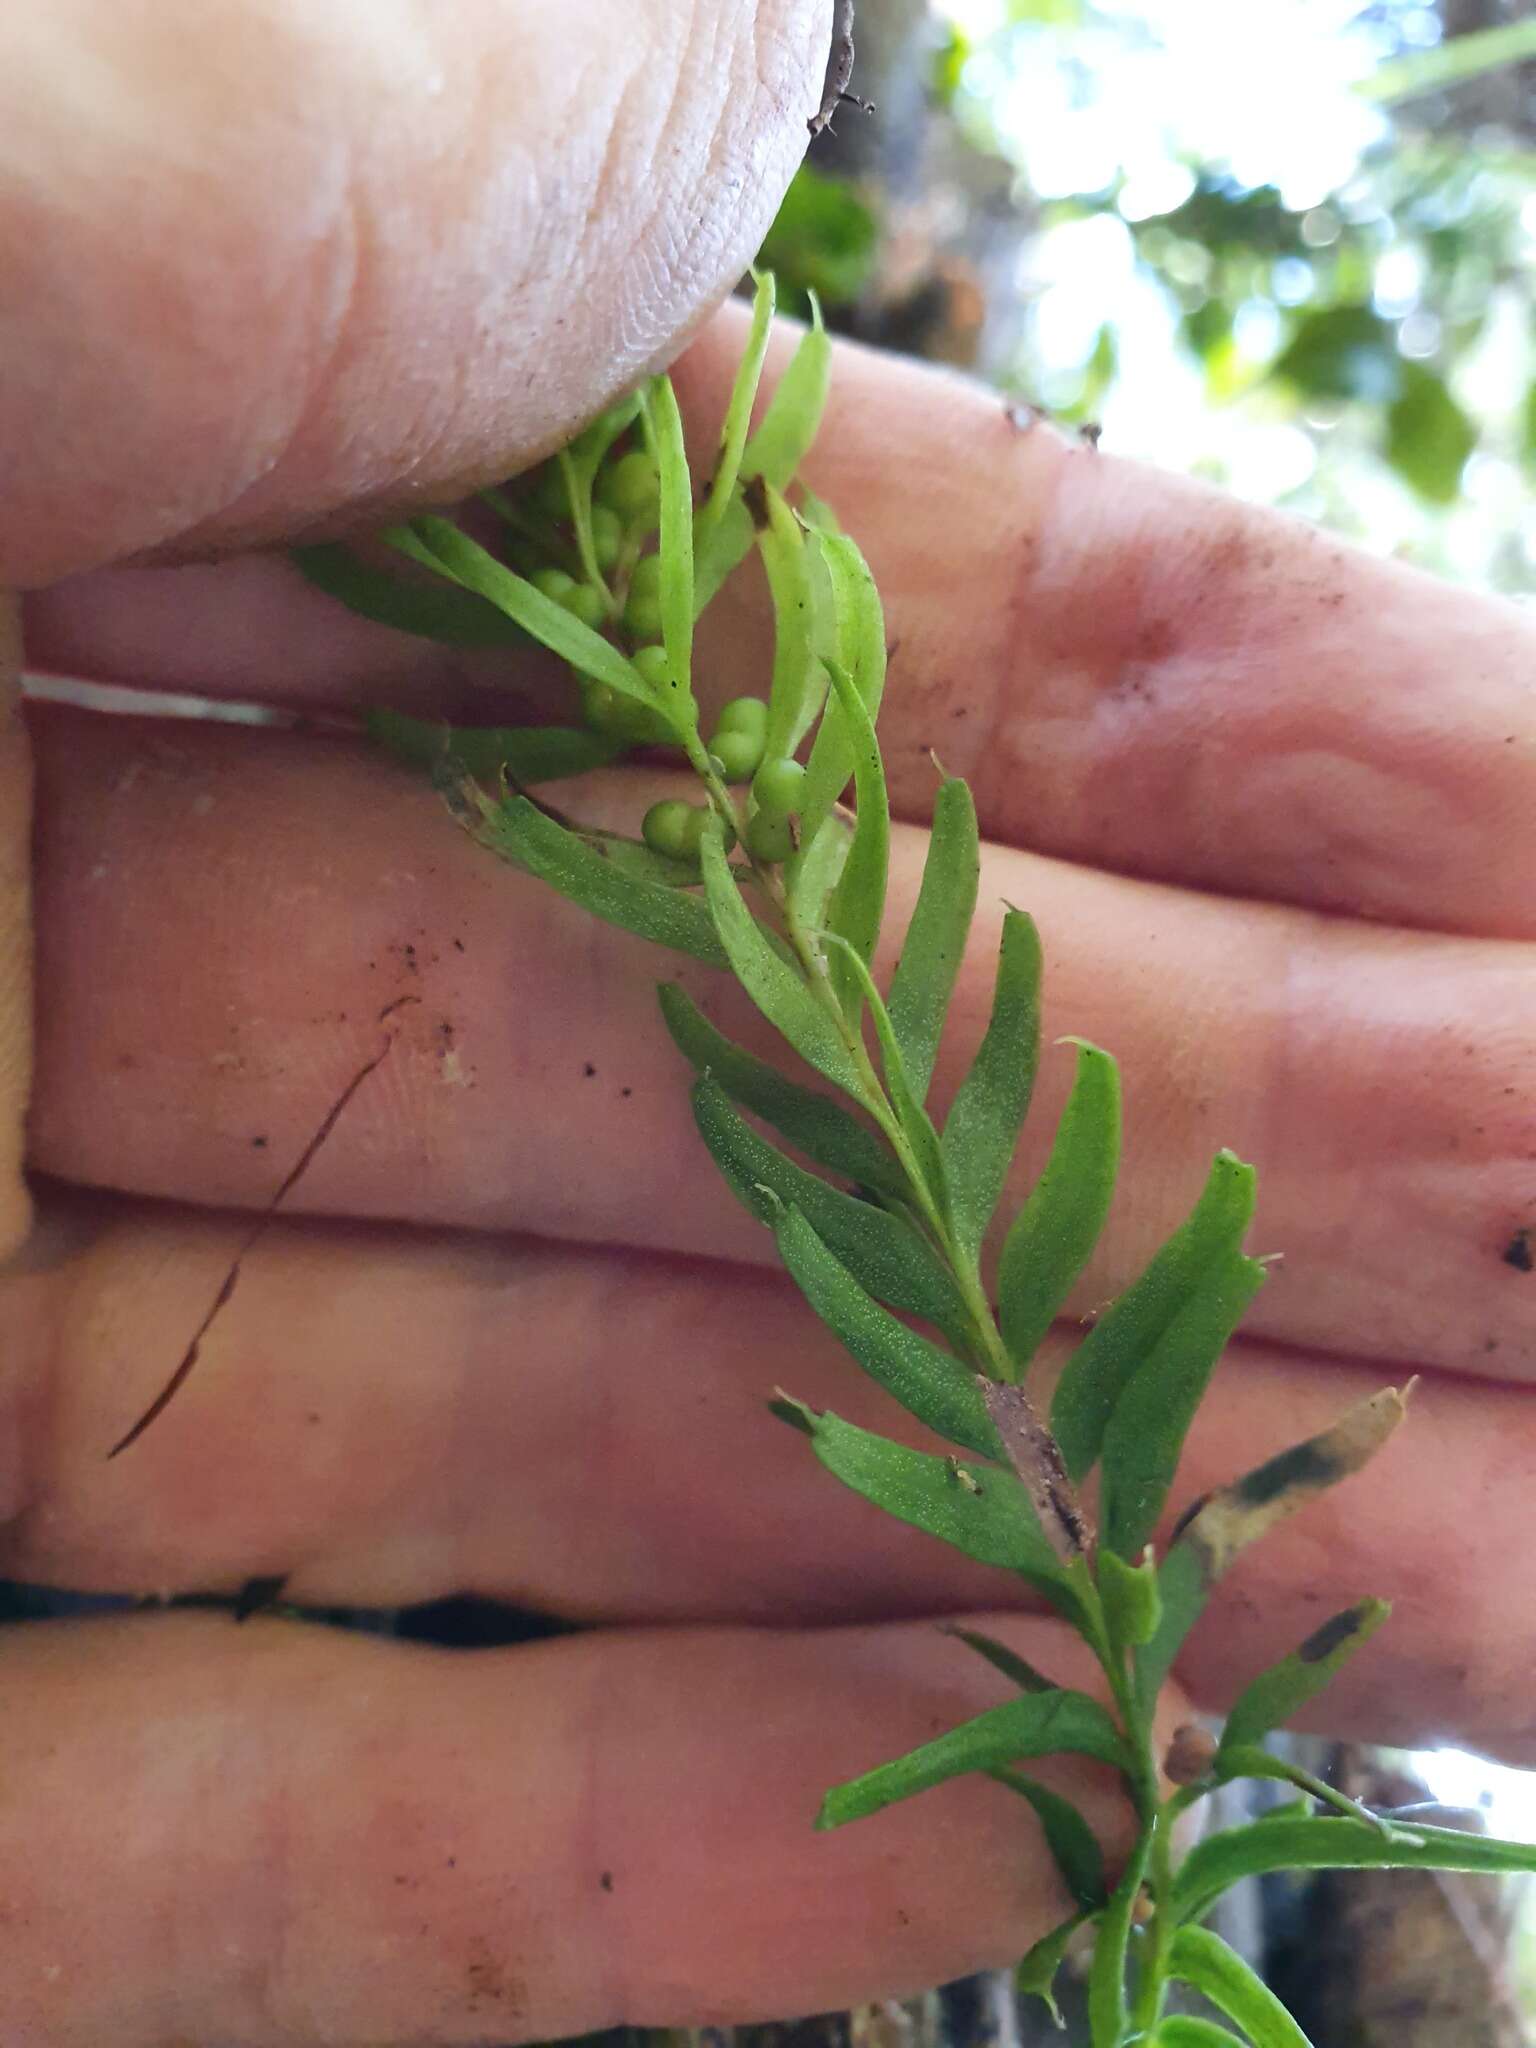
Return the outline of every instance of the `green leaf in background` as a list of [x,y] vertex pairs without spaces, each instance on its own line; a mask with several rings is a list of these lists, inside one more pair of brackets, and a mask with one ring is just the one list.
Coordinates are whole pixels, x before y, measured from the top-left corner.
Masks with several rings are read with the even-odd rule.
[[872,276],[877,253],[878,228],[872,211],[850,186],[803,164],[792,180],[761,249],[758,261],[776,274],[787,294],[800,301],[811,291],[831,307],[846,305],[857,299]]
[[1198,1990],[1208,2001],[1243,2028],[1254,2048],[1312,2048],[1305,2035],[1275,1994],[1228,1944],[1204,1928],[1186,1925],[1175,1937],[1170,1958],[1171,1975]]
[[745,903],[726,858],[719,822],[711,818],[706,827],[701,852],[703,875],[710,909],[721,944],[740,983],[771,1024],[806,1061],[850,1095],[862,1099],[863,1080],[853,1055],[832,1019],[797,972],[769,942],[766,932]]
[[1207,1837],[1186,1856],[1175,1878],[1174,1903],[1181,1921],[1199,1921],[1224,1892],[1242,1879],[1282,1870],[1381,1868],[1423,1868],[1451,1871],[1512,1873],[1536,1871],[1536,1844],[1516,1843],[1450,1829],[1394,1822],[1389,1833],[1360,1820],[1332,1816],[1300,1818],[1271,1817]]
[[1157,1569],[1149,1550],[1142,1561],[1133,1566],[1108,1547],[1099,1549],[1097,1560],[1098,1583],[1112,1640],[1118,1647],[1146,1645],[1155,1634],[1161,1618],[1161,1600],[1157,1580]]
[[1444,378],[1418,363],[1404,362],[1402,388],[1388,409],[1386,419],[1386,456],[1392,467],[1423,499],[1435,504],[1451,504],[1458,498],[1464,468],[1477,443],[1477,428],[1447,388]]
[[1252,1219],[1256,1180],[1252,1169],[1225,1150],[1216,1157],[1204,1190],[1189,1218],[1158,1251],[1142,1275],[1102,1315],[1067,1363],[1052,1401],[1051,1422],[1071,1478],[1081,1482],[1098,1459],[1111,1414],[1123,1390],[1193,1294],[1201,1276],[1224,1253],[1237,1252]]
[[368,736],[409,766],[432,770],[449,758],[475,778],[492,784],[504,771],[514,783],[529,785],[585,774],[610,762],[623,751],[624,742],[586,728],[540,727],[463,728],[415,718],[382,707],[364,713],[364,728]]
[[616,647],[530,583],[505,566],[450,521],[433,515],[422,515],[406,528],[394,528],[384,537],[413,559],[437,564],[443,572],[499,607],[531,636],[587,676],[660,712],[670,722],[676,723],[675,707],[662,701]]
[[695,1085],[692,1096],[695,1118],[707,1146],[739,1200],[770,1228],[774,1212],[761,1193],[762,1188],[802,1211],[824,1243],[870,1293],[893,1308],[925,1319],[957,1342],[964,1343],[970,1318],[952,1277],[926,1243],[903,1218],[831,1186],[789,1160],[742,1121],[716,1081],[707,1078]]
[[676,728],[697,728],[697,713],[692,694],[691,665],[694,618],[694,544],[692,487],[680,413],[670,377],[660,376],[652,379],[644,398],[659,474],[660,612],[674,702],[666,714]]
[[822,1166],[868,1189],[904,1199],[909,1191],[905,1175],[881,1139],[828,1096],[800,1086],[720,1033],[677,983],[665,983],[657,991],[664,1019],[675,1043],[699,1073],[715,1080],[736,1103],[768,1122],[801,1151]]
[[1329,1429],[1268,1460],[1237,1481],[1206,1496],[1177,1535],[1158,1571],[1163,1614],[1155,1637],[1136,1657],[1137,1698],[1150,1710],[1182,1644],[1204,1608],[1211,1589],[1244,1549],[1322,1492],[1359,1471],[1389,1440],[1406,1416],[1406,1397],[1390,1387],[1356,1406]]
[[[774,391],[757,432],[750,437],[741,459],[741,476],[746,482],[759,477],[780,493],[790,486],[814,441],[826,403],[832,364],[831,344],[813,300],[811,327],[803,336]],[[695,614],[702,612],[751,547],[755,528],[739,490],[700,541],[695,563]]]
[[747,342],[736,372],[721,434],[720,449],[707,500],[696,524],[696,538],[700,543],[730,505],[741,472],[741,463],[765,360],[776,307],[776,281],[771,269],[755,271],[752,319]]
[[967,1645],[1024,1692],[1046,1692],[1059,1689],[1056,1682],[1047,1677],[1020,1655],[990,1635],[958,1625],[944,1624],[941,1629],[943,1633]]
[[963,958],[978,891],[980,867],[978,830],[974,803],[965,782],[950,778],[942,784],[935,801],[931,835],[919,892],[890,987],[887,1006],[911,1087],[920,1101],[926,1099],[946,1015]]
[[[1182,2015],[1172,2015],[1160,2022],[1150,2037],[1148,2048],[1249,2048],[1242,2038],[1221,2025],[1202,2018]],[[1252,2048],[1262,2048],[1262,2044],[1255,2042]]]
[[820,1320],[829,1328],[857,1364],[911,1414],[945,1439],[990,1460],[1003,1457],[1003,1449],[970,1370],[960,1360],[912,1330],[876,1302],[826,1246],[799,1210],[780,1203],[772,1224],[783,1264]]
[[1047,1167],[1011,1227],[1002,1249],[998,1279],[1000,1332],[1017,1374],[1021,1376],[1087,1263],[1108,1214],[1119,1159],[1121,1117],[1118,1070],[1111,1056],[1084,1041],[1074,1041],[1079,1048],[1076,1081],[1058,1127]]
[[[822,535],[820,543],[836,609],[838,657],[862,701],[872,727],[876,724],[884,689],[887,663],[883,609],[867,563],[854,542],[842,535]],[[806,840],[812,839],[843,792],[854,769],[853,741],[836,698],[828,706],[811,748],[800,803],[801,829]]]
[[578,835],[557,824],[526,797],[516,796],[498,803],[476,791],[479,816],[472,829],[479,841],[511,864],[535,876],[604,921],[719,968],[728,964],[707,907],[697,896],[626,873]]
[[1019,1996],[1036,1996],[1045,2003],[1056,2026],[1060,2029],[1064,2024],[1054,1993],[1054,1985],[1072,1936],[1088,1916],[1080,1913],[1059,1926],[1033,1945],[1015,1968],[1014,1987]]
[[1265,1277],[1264,1266],[1230,1249],[1216,1258],[1119,1399],[1104,1438],[1101,1512],[1104,1542],[1124,1558],[1137,1557],[1151,1536],[1175,1476],[1187,1431],[1225,1346]]
[[480,597],[447,583],[425,584],[409,582],[363,563],[349,548],[336,542],[293,547],[289,555],[306,580],[353,612],[376,623],[437,642],[464,647],[528,646],[530,638],[501,610]]
[[1217,1764],[1220,1773],[1222,1758],[1243,1745],[1257,1744],[1272,1730],[1288,1722],[1303,1705],[1322,1692],[1348,1658],[1369,1639],[1391,1612],[1389,1604],[1376,1599],[1365,1599],[1335,1615],[1314,1632],[1295,1651],[1256,1677],[1245,1689],[1232,1708],[1223,1730]]
[[1117,1730],[1104,1707],[1084,1693],[1062,1688],[1049,1693],[1025,1695],[981,1714],[895,1760],[832,1789],[825,1798],[816,1826],[829,1830],[870,1815],[956,1777],[976,1772],[988,1773],[1022,1759],[1065,1753],[1081,1754],[1120,1769],[1126,1761]]
[[1365,305],[1335,305],[1296,315],[1290,337],[1272,365],[1271,374],[1285,380],[1308,397],[1382,404],[1392,401],[1403,387],[1405,360],[1398,351],[1395,326]]
[[[889,812],[887,788],[879,744],[863,703],[840,663],[829,670],[836,701],[846,722],[853,747],[857,807],[855,831],[839,879],[827,907],[827,929],[848,944],[867,968],[872,964],[883,917],[887,886],[889,847]],[[835,949],[828,961],[829,974],[846,1016],[857,1026],[864,1007],[861,981]],[[919,1083],[910,1089],[919,1105],[925,1088]]]
[[1000,1197],[1030,1102],[1039,1053],[1041,957],[1038,933],[1032,919],[1010,908],[1005,914],[991,1016],[980,1047],[949,1109],[941,1141],[950,1193],[952,1228],[964,1255],[974,1257]]
[[1102,1849],[1092,1829],[1078,1809],[1064,1796],[1024,1774],[1001,1766],[990,1773],[994,1780],[1009,1787],[1029,1802],[1039,1819],[1047,1845],[1071,1897],[1079,1907],[1092,1912],[1104,1904],[1107,1896]]
[[1077,1612],[1076,1597],[1052,1554],[1018,1480],[1000,1467],[915,1451],[842,1420],[830,1411],[819,1412],[781,1396],[773,1411],[809,1435],[819,1462],[843,1484],[895,1518],[936,1538],[976,1561],[1014,1571],[1070,1616]]
[[1536,58],[1536,17],[1528,17],[1449,37],[1432,47],[1384,64],[1356,87],[1364,97],[1380,104],[1400,101],[1440,91],[1500,69]]

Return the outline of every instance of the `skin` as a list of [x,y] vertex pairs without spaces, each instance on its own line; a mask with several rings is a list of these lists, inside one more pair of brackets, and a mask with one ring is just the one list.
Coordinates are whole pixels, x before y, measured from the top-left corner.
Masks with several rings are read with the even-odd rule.
[[[829,1838],[808,1829],[821,1789],[1004,1696],[933,1619],[968,1612],[1064,1679],[1084,1675],[1073,1643],[984,1572],[845,1496],[762,1410],[773,1384],[889,1431],[896,1422],[781,1282],[698,1145],[651,991],[666,963],[485,860],[423,789],[347,737],[100,719],[34,706],[37,1051],[26,1146],[38,1220],[6,1176],[0,1570],[33,1581],[134,1593],[221,1588],[284,1571],[298,1600],[395,1604],[469,1588],[598,1625],[572,1639],[466,1657],[260,1621],[181,1615],[51,1624],[8,1637],[0,1839],[8,1954],[0,2033],[19,2046],[520,2041],[611,2023],[735,2020],[904,1991],[1015,1955],[1062,1912],[1027,1811],[968,1781]],[[1536,1762],[1530,1694],[1536,1280],[1502,1256],[1536,1214],[1532,625],[1514,606],[1439,585],[1219,495],[1008,424],[993,398],[929,372],[843,350],[811,478],[867,548],[890,610],[897,899],[916,888],[935,751],[973,779],[989,848],[941,1102],[982,1026],[1001,900],[1039,914],[1051,969],[1047,1037],[1080,1030],[1122,1056],[1129,1100],[1126,1186],[1077,1308],[1104,1301],[1186,1209],[1217,1143],[1260,1162],[1259,1247],[1285,1253],[1190,1440],[1180,1500],[1310,1432],[1381,1383],[1423,1374],[1411,1422],[1372,1469],[1253,1551],[1217,1596],[1178,1677],[1208,1707],[1362,1591],[1393,1598],[1395,1618],[1328,1695],[1329,1729],[1405,1742],[1450,1735]],[[432,9],[281,4],[57,5],[19,18],[0,94],[0,246],[15,277],[1,408],[0,582],[22,591],[29,668],[297,706],[339,720],[369,702],[503,717],[562,703],[547,671],[454,656],[342,617],[256,545],[431,501],[525,465],[642,369],[673,357],[743,267],[803,146],[832,26],[824,0],[464,5],[447,40]],[[0,1167],[19,1155],[28,1062],[24,736],[12,717],[0,765]],[[104,1454],[175,1364],[245,1230],[342,1088],[392,1031],[392,1046],[246,1269],[183,1397],[122,1460]],[[707,454],[742,328],[733,314],[706,330],[678,372],[692,431]],[[709,621],[705,690],[739,694],[761,612],[750,583]],[[676,782],[633,767],[561,795],[583,814],[633,820]],[[1063,1763],[1054,1772],[1118,1850],[1126,1818],[1102,1773]],[[1035,1169],[1068,1076],[1049,1053],[1014,1195]],[[729,1029],[755,1030],[728,987],[686,965],[681,976]]]

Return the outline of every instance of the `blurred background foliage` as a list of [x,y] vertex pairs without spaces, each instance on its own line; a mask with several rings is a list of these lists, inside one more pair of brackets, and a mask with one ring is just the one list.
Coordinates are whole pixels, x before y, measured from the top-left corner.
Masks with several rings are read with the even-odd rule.
[[859,0],[857,86],[878,112],[845,108],[796,181],[763,251],[793,302],[816,289],[834,326],[869,340],[962,364],[1062,420],[1102,424],[1106,446],[1211,478],[1446,573],[1520,594],[1536,593],[1536,300],[1536,14],[1529,0],[1275,0],[1263,7],[1224,0]]

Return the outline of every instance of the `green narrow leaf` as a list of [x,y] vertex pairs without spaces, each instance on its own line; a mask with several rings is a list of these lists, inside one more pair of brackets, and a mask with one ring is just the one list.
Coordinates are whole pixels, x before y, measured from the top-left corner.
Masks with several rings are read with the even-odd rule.
[[842,1192],[791,1162],[741,1120],[717,1082],[707,1078],[696,1085],[691,1098],[701,1135],[738,1199],[765,1224],[771,1225],[773,1210],[760,1193],[763,1188],[802,1211],[828,1247],[872,1295],[896,1309],[928,1321],[962,1344],[969,1325],[965,1305],[949,1273],[908,1222],[883,1208]]
[[1083,1755],[1121,1769],[1126,1758],[1113,1722],[1101,1704],[1083,1693],[1064,1689],[1021,1696],[968,1721],[903,1756],[830,1790],[815,1824],[823,1831],[845,1825],[962,1775],[991,1771],[1019,1760],[1066,1752]]
[[774,657],[764,749],[764,758],[780,758],[791,752],[794,735],[812,689],[814,605],[811,563],[812,542],[780,493],[764,485],[760,501],[765,517],[757,536],[774,610]]
[[729,964],[708,910],[697,896],[628,874],[579,837],[555,823],[527,798],[518,795],[498,804],[476,792],[481,814],[472,831],[481,843],[605,921],[717,967]]
[[996,1781],[1009,1787],[1029,1802],[1040,1821],[1046,1842],[1071,1897],[1076,1904],[1090,1912],[1104,1905],[1107,1896],[1102,1849],[1088,1822],[1068,1799],[1024,1774],[1003,1767],[990,1773]]
[[1171,1975],[1190,1985],[1244,2029],[1255,2048],[1312,2048],[1307,2038],[1280,2000],[1235,1951],[1216,1935],[1201,1927],[1185,1926],[1175,1936],[1169,1960]]
[[965,782],[951,778],[941,784],[934,806],[932,830],[920,889],[890,988],[887,1007],[910,1082],[919,1100],[926,1099],[944,1023],[963,956],[978,892],[980,867],[978,830],[974,804]]
[[846,1267],[829,1250],[799,1210],[779,1202],[773,1225],[782,1262],[811,1307],[860,1367],[910,1413],[942,1437],[987,1459],[1001,1459],[1005,1453],[970,1370],[959,1360],[901,1322],[860,1287]]
[[794,1082],[720,1033],[677,983],[663,983],[658,992],[663,1018],[675,1043],[699,1074],[714,1079],[737,1104],[761,1117],[809,1158],[861,1186],[903,1200],[908,1196],[907,1178],[880,1137],[829,1097]]
[[718,820],[707,823],[701,851],[703,875],[710,909],[721,943],[740,982],[767,1019],[807,1062],[858,1100],[862,1095],[862,1078],[855,1059],[833,1019],[792,966],[769,944],[766,934],[745,903],[727,861]]
[[1221,2025],[1198,2017],[1173,2015],[1161,2021],[1151,2036],[1149,2048],[1249,2048],[1242,2038]]
[[337,543],[320,543],[291,548],[289,556],[307,581],[362,617],[391,628],[442,643],[468,647],[526,645],[527,635],[496,606],[451,584],[420,585],[400,580],[362,562],[347,546]]
[[1097,1562],[1099,1587],[1113,1643],[1123,1648],[1147,1644],[1156,1632],[1162,1614],[1156,1567],[1149,1550],[1141,1562],[1133,1566],[1106,1546],[1098,1551]]
[[697,713],[693,702],[691,669],[694,617],[694,534],[692,489],[681,417],[671,380],[664,375],[652,379],[646,395],[646,408],[659,471],[660,517],[659,527],[660,599],[664,643],[674,692],[679,693],[672,714],[675,724],[697,727]]
[[1157,1252],[1142,1275],[1104,1313],[1067,1363],[1052,1400],[1051,1421],[1071,1477],[1081,1482],[1098,1459],[1108,1421],[1123,1390],[1192,1295],[1201,1277],[1221,1254],[1238,1250],[1252,1219],[1256,1177],[1252,1169],[1225,1150],[1217,1155],[1204,1189],[1190,1216]]
[[[872,963],[883,917],[887,887],[890,821],[886,781],[878,742],[862,701],[839,663],[828,670],[837,702],[848,727],[853,749],[857,802],[856,825],[842,871],[827,908],[827,929],[850,945],[867,968]],[[835,951],[828,963],[833,986],[846,1015],[857,1025],[862,1013],[862,984]],[[911,1091],[920,1105],[926,1080]]]
[[1311,1813],[1314,1801],[1368,1824],[1388,1836],[1395,1838],[1395,1830],[1390,1822],[1293,1762],[1253,1745],[1236,1745],[1220,1749],[1213,1767],[1221,1782],[1250,1778],[1284,1783],[1293,1788],[1301,1788],[1307,1796],[1302,1810]]
[[782,1396],[773,1411],[809,1435],[819,1462],[844,1485],[894,1518],[946,1543],[976,1561],[1014,1571],[1072,1619],[1079,1611],[1075,1596],[1044,1539],[1018,1479],[998,1467],[915,1451],[842,1420],[830,1411],[820,1413]]
[[1018,1995],[1039,1997],[1046,2005],[1056,2026],[1060,2029],[1064,2024],[1054,1993],[1054,1984],[1072,1936],[1089,1916],[1079,1913],[1036,1942],[1016,1966],[1014,1977],[1015,1990]]
[[364,714],[364,729],[370,737],[408,765],[431,770],[449,757],[480,781],[493,782],[504,770],[514,782],[529,785],[584,774],[612,761],[623,749],[622,742],[586,728],[540,727],[465,728],[414,718],[383,707]]
[[1364,1822],[1341,1817],[1268,1818],[1207,1837],[1186,1855],[1175,1880],[1173,1904],[1180,1921],[1199,1921],[1224,1892],[1241,1879],[1280,1870],[1374,1868],[1420,1868],[1501,1874],[1536,1872],[1536,1844],[1516,1843],[1451,1829],[1394,1823],[1390,1834]]
[[1138,1555],[1151,1537],[1175,1476],[1187,1431],[1225,1346],[1265,1277],[1264,1266],[1230,1249],[1218,1257],[1120,1397],[1104,1437],[1101,1506],[1103,1541],[1125,1559]]
[[1002,1338],[1020,1376],[1050,1328],[1093,1250],[1110,1207],[1119,1155],[1121,1114],[1118,1070],[1111,1056],[1084,1041],[1074,1041],[1079,1047],[1075,1085],[1064,1109],[1047,1166],[1005,1239],[999,1267],[999,1321]]
[[1329,1429],[1264,1462],[1238,1480],[1203,1499],[1178,1532],[1158,1572],[1163,1615],[1152,1642],[1136,1656],[1136,1679],[1139,1700],[1148,1711],[1214,1586],[1243,1550],[1317,1495],[1359,1471],[1391,1437],[1406,1415],[1406,1398],[1395,1389],[1386,1389],[1351,1410]]
[[1390,1605],[1377,1599],[1365,1599],[1335,1615],[1310,1635],[1297,1650],[1257,1676],[1243,1691],[1227,1717],[1216,1765],[1220,1772],[1222,1759],[1240,1746],[1257,1744],[1272,1730],[1288,1722],[1300,1707],[1324,1690],[1348,1658],[1369,1639],[1390,1614]]
[[943,1158],[937,1134],[926,1111],[911,1089],[886,1008],[865,964],[848,942],[830,931],[822,935],[828,948],[850,968],[854,983],[869,1006],[881,1051],[886,1087],[899,1122],[919,1168],[932,1203],[941,1215],[947,1213],[947,1194]]
[[751,324],[745,347],[737,368],[721,434],[720,450],[706,503],[701,512],[697,527],[700,544],[728,508],[740,475],[741,464],[766,355],[776,304],[776,285],[772,271],[753,272],[754,292]]
[[673,719],[675,708],[661,700],[617,648],[525,579],[503,565],[447,519],[423,514],[405,528],[395,528],[383,537],[413,559],[427,561],[494,604],[534,638],[583,673]]
[[[809,451],[819,428],[829,389],[832,358],[831,343],[813,302],[813,325],[804,335],[778,383],[757,432],[749,438],[741,460],[742,479],[761,478],[776,491],[785,492]],[[753,525],[739,489],[701,542],[695,570],[695,611],[701,613],[752,546]]]
[[[887,661],[883,610],[870,570],[856,544],[845,536],[823,536],[819,540],[830,584],[837,623],[838,658],[863,703],[871,725],[876,725],[883,694]],[[854,746],[838,701],[830,701],[810,751],[800,802],[801,829],[806,841],[812,840],[844,790],[854,769]]]
[[1465,81],[1536,57],[1536,17],[1528,17],[1449,37],[1434,46],[1384,64],[1355,88],[1365,97],[1379,103],[1389,103],[1445,90]]
[[1057,1684],[1008,1647],[989,1635],[957,1625],[942,1625],[942,1632],[964,1643],[975,1651],[1003,1675],[1025,1692],[1044,1692],[1058,1689]]
[[839,816],[828,815],[812,838],[802,838],[801,846],[785,870],[788,900],[792,911],[804,928],[820,928],[825,922],[826,907],[843,869],[851,841],[851,831]]
[[1129,2016],[1125,1993],[1126,1968],[1130,1933],[1149,1858],[1153,1831],[1144,1828],[1099,1923],[1088,1984],[1088,2014],[1093,2041],[1120,2044],[1129,2033]]
[[1034,920],[1011,908],[1005,914],[991,1014],[986,1034],[945,1118],[942,1146],[950,1192],[952,1224],[958,1243],[974,1257],[1001,1194],[1030,1102],[1039,1052],[1041,951]]

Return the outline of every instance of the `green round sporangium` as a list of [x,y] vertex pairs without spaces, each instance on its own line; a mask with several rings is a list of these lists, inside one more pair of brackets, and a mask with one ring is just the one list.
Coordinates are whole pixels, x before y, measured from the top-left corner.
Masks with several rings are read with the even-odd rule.
[[660,596],[661,564],[659,554],[644,556],[637,564],[631,582],[624,612],[624,622],[628,630],[638,641],[654,641],[659,639],[662,631],[662,620]]
[[778,863],[789,859],[796,850],[795,838],[788,817],[773,818],[759,812],[748,821],[745,837],[748,850],[755,859],[767,863]]
[[742,730],[717,731],[710,744],[709,752],[718,763],[723,779],[729,783],[745,783],[752,778],[761,756],[762,739]]
[[655,527],[659,513],[659,476],[656,462],[648,452],[636,448],[600,471],[595,488],[599,503],[609,508],[628,526],[650,530]]
[[681,799],[668,799],[657,803],[648,810],[642,823],[642,838],[654,851],[678,859],[688,859],[697,855],[701,843],[705,817],[704,810]]
[[804,766],[794,759],[781,757],[764,761],[754,775],[752,792],[760,814],[767,818],[782,820],[798,808],[806,772]]

